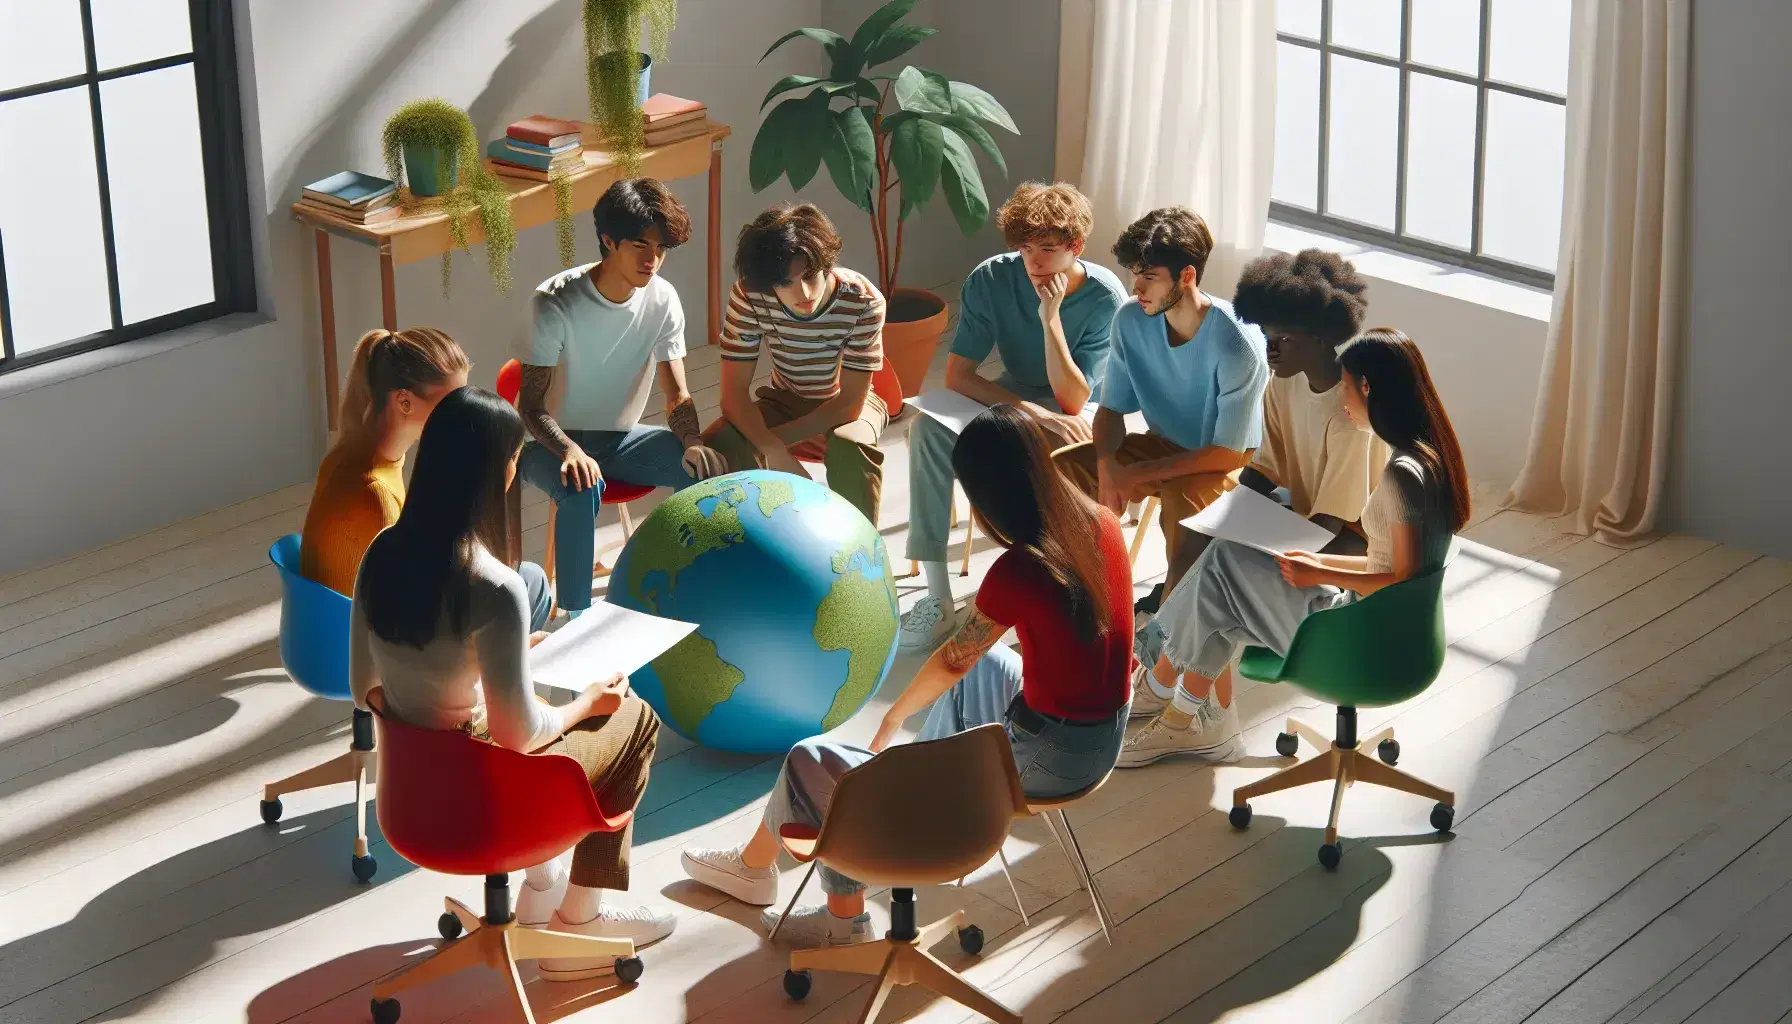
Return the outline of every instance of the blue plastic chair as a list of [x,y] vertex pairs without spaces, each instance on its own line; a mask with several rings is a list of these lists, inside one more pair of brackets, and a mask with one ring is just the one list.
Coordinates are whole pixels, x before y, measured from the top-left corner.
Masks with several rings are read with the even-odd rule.
[[[283,665],[295,683],[316,696],[335,701],[352,700],[349,678],[349,654],[350,598],[300,574],[300,536],[292,533],[277,540],[269,549],[269,557],[281,577],[282,605],[278,647]],[[260,809],[263,820],[272,826],[283,814],[281,795],[348,782],[354,782],[357,832],[351,866],[354,876],[365,883],[373,876],[378,864],[368,853],[365,806],[367,767],[375,750],[373,720],[370,713],[354,707],[350,750],[337,758],[265,786]]]

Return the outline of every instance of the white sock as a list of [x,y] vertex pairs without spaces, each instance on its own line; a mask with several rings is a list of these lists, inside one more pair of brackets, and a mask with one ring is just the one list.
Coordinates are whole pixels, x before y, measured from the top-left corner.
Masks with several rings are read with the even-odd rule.
[[1169,700],[1174,700],[1180,692],[1180,686],[1165,687],[1158,681],[1155,671],[1148,671],[1146,677],[1148,687],[1154,696],[1160,699]]
[[1180,712],[1191,717],[1197,715],[1202,706],[1207,703],[1208,698],[1198,698],[1194,696],[1185,688],[1178,686],[1171,700],[1171,706]]
[[525,884],[537,891],[546,891],[551,889],[565,877],[569,869],[569,863],[565,854],[525,869]]
[[951,587],[949,570],[943,561],[928,561],[921,563],[930,595],[941,601],[944,606],[950,608],[954,600]]
[[568,886],[566,894],[559,908],[559,913],[562,921],[568,924],[582,924],[593,920],[598,914],[601,907],[602,889],[573,884]]

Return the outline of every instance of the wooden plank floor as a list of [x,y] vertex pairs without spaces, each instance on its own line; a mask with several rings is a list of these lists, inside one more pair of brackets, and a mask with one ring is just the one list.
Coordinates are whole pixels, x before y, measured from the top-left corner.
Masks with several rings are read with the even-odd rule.
[[[1455,836],[1430,835],[1425,801],[1362,788],[1345,800],[1343,865],[1329,874],[1314,862],[1329,791],[1311,788],[1260,800],[1249,832],[1227,826],[1230,789],[1276,769],[1272,740],[1291,711],[1328,730],[1330,710],[1283,687],[1244,687],[1238,697],[1251,757],[1219,769],[1171,763],[1121,774],[1071,815],[1121,925],[1110,948],[1041,824],[1020,823],[1007,850],[1032,923],[1023,928],[999,873],[918,894],[926,920],[964,906],[991,940],[980,961],[944,953],[1034,1022],[1350,1021],[1354,1023],[1789,1024],[1792,1008],[1792,565],[1683,536],[1623,552],[1560,533],[1536,518],[1492,511],[1485,503],[1448,574],[1449,657],[1439,681],[1412,703],[1363,713],[1362,729],[1397,728],[1406,769],[1459,792]],[[286,679],[274,651],[279,592],[265,547],[301,524],[309,487],[292,487],[0,581],[0,1022],[66,1024],[88,1020],[362,1022],[371,983],[429,949],[443,895],[476,900],[478,882],[412,870],[374,835],[375,885],[355,886],[347,866],[353,824],[346,787],[290,797],[278,829],[258,823],[261,783],[330,757],[346,744],[346,709],[308,698]],[[679,933],[646,954],[647,977],[632,990],[597,983],[527,986],[538,1019],[583,1022],[854,1022],[865,993],[855,978],[822,975],[801,1006],[782,995],[783,956],[754,931],[757,912],[683,881],[676,854],[685,844],[738,841],[756,822],[777,763],[697,749],[668,734],[638,821],[635,895],[679,911]],[[496,976],[472,972],[406,996],[406,1024],[516,1021]],[[901,423],[889,431],[883,529],[900,572],[908,493]],[[974,1020],[957,1007],[905,990],[882,1019]],[[916,663],[904,657],[872,704],[841,732],[864,738]],[[689,370],[701,404],[713,414],[718,378],[714,349],[698,349]],[[545,506],[531,496],[525,551],[540,555]],[[1163,571],[1155,536],[1140,561],[1140,593]],[[959,593],[967,596],[994,554],[985,543]]]

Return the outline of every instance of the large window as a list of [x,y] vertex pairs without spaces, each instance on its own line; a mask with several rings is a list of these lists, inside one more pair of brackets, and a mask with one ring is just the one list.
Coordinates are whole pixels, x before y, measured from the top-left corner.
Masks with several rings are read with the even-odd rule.
[[0,0],[0,372],[147,335],[253,306],[230,0]]
[[1570,9],[1569,0],[1278,0],[1278,99],[1272,212],[1275,219],[1323,230],[1544,286],[1553,283],[1562,205]]

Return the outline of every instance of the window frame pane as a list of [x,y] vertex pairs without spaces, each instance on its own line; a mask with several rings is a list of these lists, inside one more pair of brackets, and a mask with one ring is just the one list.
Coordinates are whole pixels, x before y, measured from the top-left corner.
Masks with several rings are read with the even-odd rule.
[[[1412,26],[1414,6],[1423,0],[1402,0],[1400,58],[1334,44],[1331,36],[1334,0],[1322,0],[1321,38],[1317,40],[1278,31],[1278,42],[1317,51],[1320,63],[1318,209],[1308,209],[1272,199],[1271,214],[1278,221],[1327,232],[1487,273],[1492,276],[1546,288],[1553,288],[1555,273],[1491,256],[1485,252],[1482,231],[1487,155],[1487,107],[1489,94],[1506,94],[1566,107],[1567,97],[1489,78],[1490,17],[1493,0],[1480,0],[1479,70],[1472,75],[1424,64],[1412,60]],[[1396,170],[1395,227],[1390,231],[1338,216],[1328,209],[1332,64],[1334,56],[1361,60],[1395,69],[1400,77]],[[1466,249],[1407,234],[1406,211],[1411,79],[1415,72],[1456,82],[1476,89],[1471,225],[1472,240]]]
[[[80,0],[86,67],[82,75],[0,90],[0,103],[67,89],[84,91],[93,116],[92,141],[97,162],[111,328],[22,353],[16,351],[6,273],[6,240],[0,231],[0,375],[233,313],[252,310],[256,306],[231,0],[188,0],[189,31],[194,48],[189,52],[102,71],[97,68],[92,8],[88,0]],[[182,65],[192,65],[199,109],[200,143],[211,244],[213,301],[131,324],[124,324],[121,310],[100,88],[101,83]],[[15,250],[12,259],[26,258]]]

